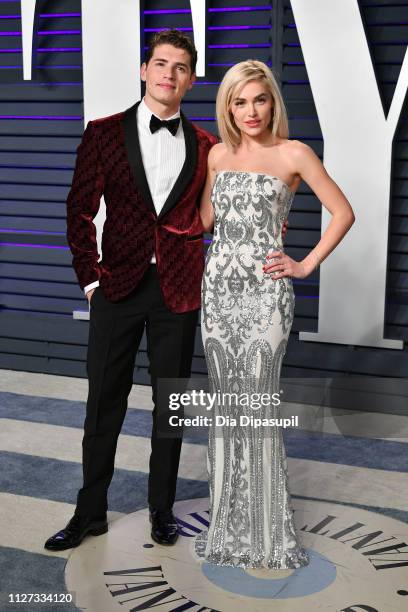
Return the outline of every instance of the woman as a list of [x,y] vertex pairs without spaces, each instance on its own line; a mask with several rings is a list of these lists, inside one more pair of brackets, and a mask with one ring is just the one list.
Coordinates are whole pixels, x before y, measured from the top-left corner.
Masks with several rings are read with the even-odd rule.
[[[281,366],[293,319],[294,305],[292,278],[305,278],[329,255],[353,224],[354,214],[346,198],[310,147],[296,140],[288,141],[288,123],[285,107],[275,79],[267,66],[260,61],[248,60],[232,67],[226,74],[220,86],[216,104],[218,127],[222,142],[213,147],[208,158],[208,174],[199,211],[206,232],[214,229],[214,239],[208,251],[202,285],[202,335],[212,392],[237,394],[231,403],[221,401],[215,406],[209,440],[208,463],[210,486],[210,527],[196,538],[195,546],[198,554],[211,563],[252,568],[294,568],[307,565],[310,559],[301,544],[295,529],[288,485],[286,456],[280,428],[272,426],[254,428],[241,423],[240,415],[269,419],[280,417],[274,401],[257,409],[240,404],[237,398],[255,393],[267,393],[271,399],[278,391]],[[282,249],[281,231],[299,184],[303,178],[333,216],[320,241],[302,261],[294,261]],[[216,426],[216,416],[229,417],[231,425],[224,419],[220,428]]]

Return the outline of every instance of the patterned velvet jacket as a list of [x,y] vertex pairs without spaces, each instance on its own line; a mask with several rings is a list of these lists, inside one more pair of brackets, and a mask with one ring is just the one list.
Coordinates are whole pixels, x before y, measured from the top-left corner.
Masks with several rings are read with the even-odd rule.
[[[98,279],[105,298],[115,303],[135,289],[150,264],[151,256],[155,253],[159,280],[165,303],[171,311],[181,313],[199,308],[201,281],[204,266],[203,229],[198,210],[198,200],[205,182],[208,151],[218,141],[215,136],[190,123],[182,112],[181,117],[185,137],[186,155],[183,167],[159,215],[156,213],[143,166],[138,135],[136,117],[138,102],[126,111],[109,117],[89,122],[77,151],[77,159],[72,185],[67,202],[67,239],[73,255],[73,264],[81,289]],[[102,194],[106,204],[106,217],[102,237],[102,260],[98,262],[98,256],[94,218],[98,211]]]

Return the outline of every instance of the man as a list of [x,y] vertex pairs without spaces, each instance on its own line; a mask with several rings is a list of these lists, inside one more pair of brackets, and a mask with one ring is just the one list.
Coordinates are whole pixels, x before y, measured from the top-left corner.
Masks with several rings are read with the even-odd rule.
[[[126,412],[128,396],[131,388],[136,353],[145,328],[154,402],[148,494],[152,539],[161,544],[174,544],[177,538],[177,525],[172,511],[181,446],[181,437],[160,437],[159,424],[165,419],[169,404],[158,399],[159,379],[187,379],[190,375],[204,261],[202,236],[203,230],[197,205],[205,181],[208,151],[217,141],[216,137],[190,123],[180,111],[181,100],[194,83],[197,54],[192,40],[177,30],[159,32],[152,38],[145,62],[141,68],[141,79],[146,82],[145,98],[124,112],[88,123],[79,148],[72,187],[67,200],[67,237],[73,256],[73,263],[79,282],[90,303],[90,320],[87,362],[89,389],[83,441],[83,485],[78,494],[75,514],[64,529],[47,540],[44,547],[50,550],[62,550],[78,546],[86,535],[99,535],[107,531],[107,492],[113,473],[117,441]],[[98,262],[94,220],[103,194],[106,202],[106,217],[102,240],[103,259]]]

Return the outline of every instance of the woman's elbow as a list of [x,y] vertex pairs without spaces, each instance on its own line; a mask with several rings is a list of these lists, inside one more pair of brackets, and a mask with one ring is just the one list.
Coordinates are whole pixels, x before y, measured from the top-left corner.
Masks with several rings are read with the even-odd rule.
[[202,226],[205,233],[211,233],[213,226],[213,220],[207,215],[202,211],[200,211],[200,217]]
[[338,219],[341,224],[345,229],[347,231],[351,228],[355,221],[355,217],[354,212],[351,206],[349,204],[346,208],[345,206],[344,209],[338,212]]
[[353,209],[350,207],[348,214],[347,221],[348,229],[350,229],[355,222],[355,217]]
[[213,233],[213,222],[206,221],[202,220],[202,224],[204,229],[204,233]]

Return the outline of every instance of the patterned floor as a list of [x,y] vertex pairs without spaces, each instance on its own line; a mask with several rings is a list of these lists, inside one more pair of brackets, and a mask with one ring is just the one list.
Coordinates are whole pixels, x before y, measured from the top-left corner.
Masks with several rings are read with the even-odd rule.
[[[65,524],[73,512],[76,492],[81,483],[81,443],[87,385],[87,380],[1,370],[0,375],[0,452],[2,463],[0,497],[0,571],[2,587],[1,610],[15,610],[18,606],[8,603],[10,593],[66,593],[64,574],[66,560],[71,552],[49,553],[42,548],[45,538]],[[331,502],[408,523],[408,452],[408,417],[367,413],[346,413],[338,411],[322,421],[322,431],[286,431],[285,438],[292,498],[300,502]],[[110,521],[115,521],[146,507],[147,487],[147,470],[150,446],[151,410],[150,388],[134,386],[129,401],[129,408],[118,448],[115,473],[110,492]],[[179,474],[177,500],[189,500],[208,497],[205,438],[185,436]],[[401,605],[390,609],[407,610],[408,596],[400,593]],[[43,607],[39,604],[19,604],[19,610],[37,610]],[[73,610],[75,606],[65,604],[54,609]],[[401,550],[401,560],[407,561],[408,554]],[[298,406],[299,411],[314,407]],[[159,610],[176,609],[158,606]],[[384,436],[386,419],[388,434]]]

